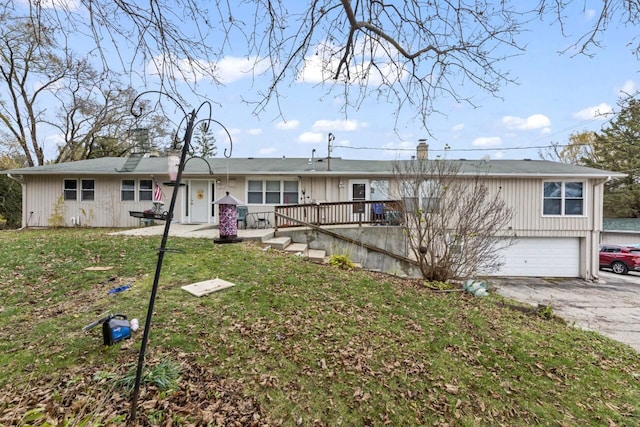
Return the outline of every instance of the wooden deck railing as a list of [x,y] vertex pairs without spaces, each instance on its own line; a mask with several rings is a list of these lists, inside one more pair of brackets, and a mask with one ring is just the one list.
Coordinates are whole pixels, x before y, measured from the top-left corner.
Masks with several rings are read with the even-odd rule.
[[402,219],[401,200],[387,200],[383,201],[361,201],[308,204],[286,205],[275,206],[275,228],[279,228],[300,226],[306,223],[316,225],[367,224],[401,225]]

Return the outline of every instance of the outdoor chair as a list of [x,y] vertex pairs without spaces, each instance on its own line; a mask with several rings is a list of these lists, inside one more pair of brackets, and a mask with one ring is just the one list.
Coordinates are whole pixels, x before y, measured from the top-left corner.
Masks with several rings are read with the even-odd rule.
[[381,202],[377,203],[373,203],[371,206],[372,210],[372,222],[375,223],[383,223],[385,218],[384,217],[384,204]]
[[248,207],[244,206],[238,206],[237,209],[237,226],[242,223],[243,227],[243,229],[247,229],[247,223]]

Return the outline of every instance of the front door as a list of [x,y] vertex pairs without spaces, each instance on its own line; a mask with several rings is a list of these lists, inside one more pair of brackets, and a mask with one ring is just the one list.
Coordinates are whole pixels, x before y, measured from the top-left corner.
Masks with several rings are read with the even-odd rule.
[[364,202],[362,203],[353,203],[353,216],[352,220],[357,221],[367,221],[366,208],[364,203],[367,199],[367,192],[369,184],[368,180],[349,180],[349,199],[354,202]]
[[209,187],[209,182],[205,180],[192,180],[189,187],[190,197],[189,195],[190,210],[190,223],[209,223],[209,209],[211,201],[208,189]]

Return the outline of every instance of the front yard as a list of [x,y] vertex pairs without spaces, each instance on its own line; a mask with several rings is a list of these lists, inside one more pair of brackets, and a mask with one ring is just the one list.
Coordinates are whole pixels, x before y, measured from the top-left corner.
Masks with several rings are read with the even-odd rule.
[[[159,382],[143,386],[136,423],[143,425],[386,425],[640,425],[640,355],[628,347],[594,333],[582,331],[493,294],[480,299],[461,292],[437,293],[420,283],[362,271],[350,271],[309,263],[291,255],[264,251],[254,244],[214,245],[210,240],[170,238],[168,247],[185,251],[166,253],[147,352],[147,365],[169,379],[171,368],[180,371],[165,388]],[[129,394],[124,386],[136,365],[160,238],[111,236],[104,229],[0,231],[0,425],[116,425],[124,422],[129,411]],[[82,327],[109,312],[140,319],[141,329],[128,340],[105,349],[99,327],[85,334]],[[217,277],[235,283],[234,287],[197,299],[180,286]],[[109,295],[110,289],[130,285],[130,289]]]

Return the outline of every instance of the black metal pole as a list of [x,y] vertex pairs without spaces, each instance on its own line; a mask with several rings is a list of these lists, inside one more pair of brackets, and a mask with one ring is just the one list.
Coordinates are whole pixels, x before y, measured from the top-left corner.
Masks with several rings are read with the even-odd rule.
[[186,158],[190,144],[196,112],[197,111],[193,110],[187,122],[178,170],[169,209],[167,213],[166,222],[158,254],[158,259],[151,293],[146,318],[137,367],[135,384],[131,400],[130,413],[128,423],[130,426],[136,418],[137,405],[147,343],[152,319],[155,300],[158,288],[159,280],[171,224],[175,205],[179,189]]

